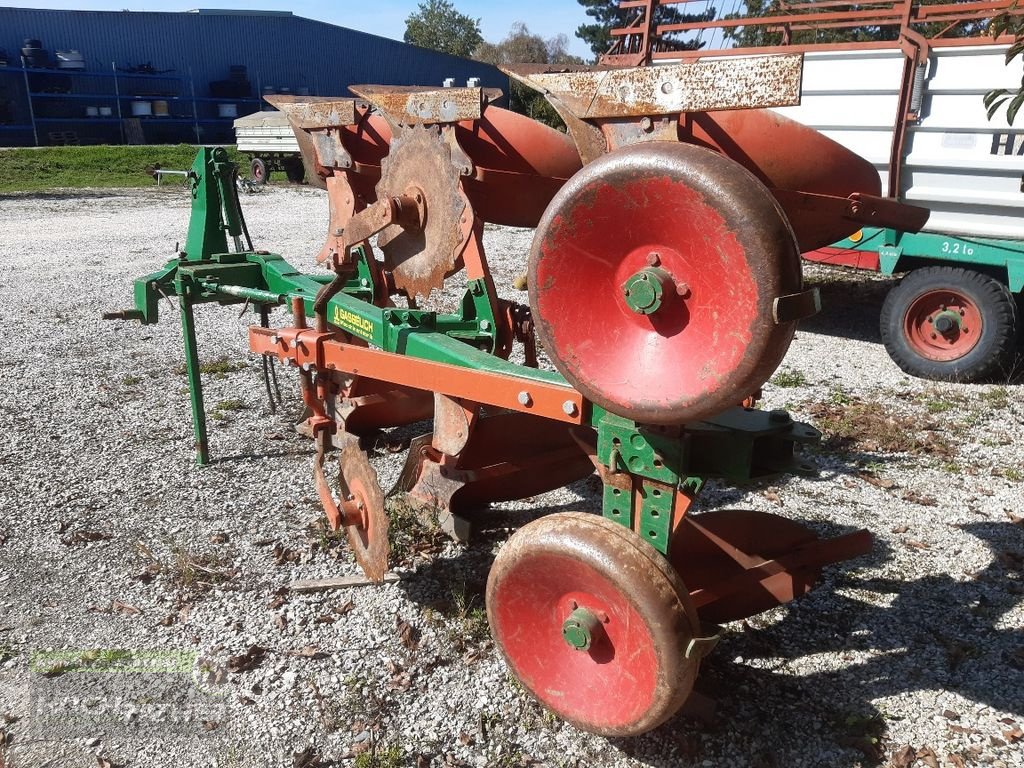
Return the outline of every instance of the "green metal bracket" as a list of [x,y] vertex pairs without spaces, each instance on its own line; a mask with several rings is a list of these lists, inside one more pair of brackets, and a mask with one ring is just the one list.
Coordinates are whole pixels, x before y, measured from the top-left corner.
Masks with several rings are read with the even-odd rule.
[[[222,163],[215,162],[216,149],[204,147],[199,150],[188,177],[191,183],[192,211],[185,249],[188,260],[203,260],[228,250],[228,246],[225,227],[222,218],[223,203],[221,197],[222,186],[218,181],[217,175],[223,170]],[[224,149],[218,150],[225,155]]]
[[681,467],[684,459],[684,445],[677,436],[661,434],[653,427],[643,427],[630,420],[606,412],[598,425],[598,459],[613,472],[625,471],[668,484],[676,484],[680,478],[676,468]]
[[639,532],[641,536],[661,552],[666,554],[669,552],[672,521],[672,514],[675,502],[675,488],[668,492],[661,485],[644,480],[640,489],[641,504]]

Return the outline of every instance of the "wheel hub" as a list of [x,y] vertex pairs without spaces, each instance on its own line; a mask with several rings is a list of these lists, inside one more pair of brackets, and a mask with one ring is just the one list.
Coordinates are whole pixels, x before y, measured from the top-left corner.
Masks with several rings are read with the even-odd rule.
[[946,362],[963,358],[980,342],[982,324],[980,308],[966,296],[951,290],[929,290],[918,295],[910,304],[904,317],[904,335],[916,353],[927,359]]
[[670,286],[674,287],[670,275],[662,269],[654,268],[646,268],[640,270],[630,277],[623,285],[623,294],[628,307],[638,314],[647,315],[652,314],[661,308],[665,295],[666,288]]
[[570,647],[578,651],[586,651],[590,649],[595,638],[595,633],[600,630],[602,623],[600,617],[586,608],[576,607],[568,617],[563,624],[562,631],[563,638]]

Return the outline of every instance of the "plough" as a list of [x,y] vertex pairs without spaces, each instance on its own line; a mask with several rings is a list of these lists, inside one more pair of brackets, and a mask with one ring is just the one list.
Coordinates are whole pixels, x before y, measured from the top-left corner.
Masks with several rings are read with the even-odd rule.
[[[866,553],[872,540],[865,530],[824,541],[802,524],[759,511],[692,509],[708,478],[744,481],[810,470],[797,449],[821,436],[783,411],[757,411],[752,397],[782,361],[799,320],[818,310],[818,295],[802,283],[799,253],[872,223],[919,218],[919,212],[878,198],[878,176],[870,165],[822,136],[762,108],[792,102],[799,95],[800,56],[775,56],[644,69],[511,69],[509,74],[545,92],[568,125],[567,135],[494,105],[501,93],[489,89],[352,86],[356,98],[269,98],[292,122],[310,178],[327,189],[331,216],[317,274],[307,274],[250,242],[233,180],[237,172],[222,149],[201,149],[190,174],[193,208],[185,249],[165,266],[135,282],[135,308],[115,316],[156,323],[161,295],[175,294],[180,305],[199,463],[209,461],[193,314],[195,304],[252,304],[260,320],[248,330],[251,351],[295,370],[308,416],[300,427],[316,444],[313,474],[329,525],[346,531],[356,560],[370,579],[381,580],[389,568],[386,495],[364,449],[380,431],[426,423],[428,432],[412,440],[395,495],[464,538],[468,513],[490,502],[527,498],[597,473],[603,485],[603,509],[548,515],[522,526],[498,552],[487,585],[487,612],[494,639],[512,671],[542,704],[581,729],[608,735],[638,735],[668,720],[690,695],[702,658],[716,645],[716,624],[749,616],[807,593],[825,565]],[[537,228],[527,263],[528,305],[499,298],[482,246],[484,223]],[[270,308],[287,307],[291,323],[270,328]],[[462,296],[444,307],[436,295],[457,284]]]

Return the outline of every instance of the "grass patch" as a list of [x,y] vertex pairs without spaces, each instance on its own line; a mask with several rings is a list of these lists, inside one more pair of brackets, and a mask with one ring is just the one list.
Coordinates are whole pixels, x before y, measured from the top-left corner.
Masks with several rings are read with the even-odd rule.
[[[19,148],[0,151],[0,193],[40,191],[59,188],[121,188],[154,186],[155,182],[146,170],[157,165],[166,169],[186,170],[191,167],[197,153],[197,147],[186,144],[172,145],[126,146],[113,145]],[[244,169],[248,162],[232,147],[228,147],[229,155]]]
[[373,743],[369,750],[358,755],[354,762],[355,768],[401,768],[403,757],[402,750],[396,746],[391,746],[383,748]]
[[131,375],[125,375],[122,380],[122,384],[125,386],[134,386],[142,382],[142,378],[137,376]]
[[[213,375],[217,378],[222,378],[228,374],[242,370],[247,367],[245,361],[231,361],[226,355],[222,355],[214,360],[201,361],[199,368],[201,374]],[[183,363],[175,367],[174,372],[179,375],[187,375],[187,365]]]
[[824,434],[826,446],[832,449],[855,449],[875,452],[923,454],[950,458],[954,453],[952,445],[919,417],[905,415],[895,411],[884,402],[866,400],[840,392],[827,402],[810,403],[805,408],[814,418],[814,423]]
[[181,588],[197,593],[201,593],[226,583],[237,575],[237,571],[233,568],[231,559],[225,556],[209,553],[199,553],[177,547],[172,550],[173,560],[169,569],[170,579]]
[[394,498],[387,501],[388,525],[388,535],[390,550],[390,560],[393,565],[411,565],[414,560],[420,557],[436,554],[441,550],[446,537],[437,524],[428,524],[417,511],[402,499]]
[[1005,410],[1010,406],[1009,393],[1006,387],[999,386],[991,389],[981,394],[980,398],[984,404],[993,410]]
[[807,384],[807,380],[802,371],[788,369],[779,372],[771,379],[771,383],[781,388],[791,388],[803,386]]

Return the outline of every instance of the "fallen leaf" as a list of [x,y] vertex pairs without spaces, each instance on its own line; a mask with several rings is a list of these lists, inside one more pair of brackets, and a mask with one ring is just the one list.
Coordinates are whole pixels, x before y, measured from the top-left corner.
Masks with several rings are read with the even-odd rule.
[[288,625],[288,621],[286,617],[283,613],[279,613],[274,615],[274,622],[277,627],[280,631],[285,631]]
[[938,505],[938,501],[933,496],[921,495],[914,491],[907,491],[902,495],[902,499],[922,506],[933,507]]
[[880,477],[873,473],[867,472],[860,472],[857,476],[861,479],[876,487],[883,489],[891,489],[896,485],[895,482],[889,479]]
[[337,617],[333,616],[329,614],[324,614],[316,617],[315,616],[314,623],[319,624],[332,624],[337,621]]
[[978,734],[982,732],[978,730],[973,728],[957,725],[948,722],[947,726],[949,730],[955,733],[966,734]]
[[75,544],[82,543],[99,541],[112,539],[111,535],[103,532],[97,531],[80,530],[75,532],[70,536],[62,539],[62,543],[66,546],[71,546]]
[[992,746],[999,748],[1007,746],[1007,743],[1003,740],[999,738],[994,736],[990,736],[990,742]]
[[1001,732],[1003,737],[1008,743],[1014,744],[1024,739],[1024,731],[1018,726],[1010,730]]
[[459,735],[458,739],[461,744],[465,746],[472,744],[473,740],[472,736],[468,732],[462,731]]
[[219,533],[214,534],[209,537],[210,542],[214,544],[222,544],[227,543],[229,539],[228,535],[222,532],[217,532]]
[[762,495],[768,500],[774,503],[781,505],[781,498],[777,488],[769,487],[762,492]]
[[139,615],[143,613],[141,609],[131,604],[116,599],[111,602],[111,611],[116,611],[131,615]]
[[414,651],[419,647],[420,631],[408,622],[396,615],[396,627],[401,644],[410,651]]
[[925,746],[917,751],[916,755],[918,759],[922,761],[930,768],[939,768],[938,758],[934,750],[929,747]]
[[277,595],[272,598],[267,607],[272,610],[276,610],[280,608],[287,603],[286,597],[282,595]]
[[929,549],[929,544],[915,540],[908,539],[903,542],[908,548],[925,549]]
[[243,654],[230,657],[227,662],[228,668],[234,672],[241,672],[250,671],[258,667],[263,660],[266,654],[266,649],[260,646],[253,645]]
[[168,627],[174,624],[176,620],[176,616],[173,614],[169,614],[164,617],[157,622],[162,626]]
[[246,706],[250,706],[255,704],[255,700],[243,695],[238,695],[238,702]]
[[422,754],[417,754],[416,761],[416,768],[429,768],[430,762],[430,758]]
[[890,764],[891,768],[908,768],[917,760],[917,752],[909,745],[905,745],[892,753]]
[[217,721],[206,720],[201,723],[203,729],[209,732],[215,730],[219,726],[219,722]]
[[909,525],[901,525],[892,529],[892,533],[897,534],[903,534],[909,531]]
[[299,561],[301,557],[301,553],[295,550],[286,547],[281,542],[277,542],[272,549],[272,555],[277,565],[284,565],[288,563],[294,563]]
[[346,603],[338,605],[333,606],[332,610],[340,616],[344,616],[353,610],[355,606],[354,602],[350,598]]
[[942,714],[946,719],[955,721],[960,719],[960,715],[956,712],[952,710],[945,709]]
[[999,723],[1000,722],[1007,725],[1016,725],[1016,721],[1010,717],[1005,717],[1000,719]]
[[319,768],[321,765],[321,760],[315,748],[311,746],[299,751],[293,752],[292,759],[292,768]]
[[947,755],[947,760],[952,764],[954,768],[966,768],[967,764],[962,756],[956,753],[951,753]]
[[97,768],[119,768],[108,759],[102,757],[96,754],[95,758],[97,763]]

